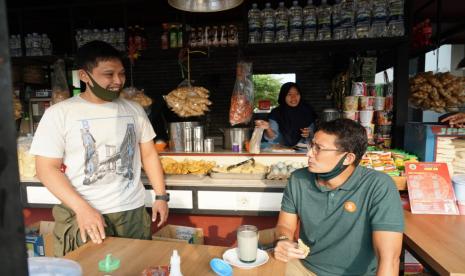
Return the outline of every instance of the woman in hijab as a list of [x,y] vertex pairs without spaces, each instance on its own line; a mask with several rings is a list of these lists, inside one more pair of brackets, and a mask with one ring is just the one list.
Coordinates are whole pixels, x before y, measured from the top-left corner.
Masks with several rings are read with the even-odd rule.
[[264,136],[265,140],[271,143],[278,143],[282,145],[291,147],[301,142],[305,143],[305,139],[309,139],[316,119],[316,115],[312,107],[301,100],[301,96],[300,89],[296,83],[289,82],[284,84],[283,84],[280,90],[278,101],[279,106],[273,109],[269,116],[268,121],[260,120],[255,121],[256,126],[265,129]]

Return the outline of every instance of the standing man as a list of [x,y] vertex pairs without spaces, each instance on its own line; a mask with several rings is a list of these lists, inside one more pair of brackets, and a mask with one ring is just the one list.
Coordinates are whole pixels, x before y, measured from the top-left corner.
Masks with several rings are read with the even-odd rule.
[[[308,147],[308,168],[301,169],[292,174],[284,193],[281,210],[276,229],[278,239],[275,248],[275,258],[288,263],[288,275],[399,275],[399,260],[402,246],[403,214],[399,193],[391,178],[387,175],[358,165],[367,148],[367,138],[365,130],[360,124],[348,119],[338,119],[333,121],[322,123]],[[293,238],[300,218],[300,238],[310,249],[310,253],[307,257],[304,250],[298,248]]]
[[[37,177],[62,203],[53,207],[55,245],[54,252],[56,256],[62,256],[85,243],[88,237],[95,243],[101,243],[107,235],[121,237],[141,239],[151,239],[151,222],[159,218],[158,227],[167,221],[169,196],[166,192],[162,168],[153,143],[154,131],[142,107],[134,102],[119,98],[119,94],[125,84],[125,73],[120,53],[109,44],[99,41],[92,41],[78,49],[76,60],[79,70],[80,80],[86,84],[85,92],[50,107],[45,113],[40,122],[31,147],[31,153],[36,155]],[[140,178],[142,164],[156,195],[152,208],[152,220],[144,206],[145,190]]]

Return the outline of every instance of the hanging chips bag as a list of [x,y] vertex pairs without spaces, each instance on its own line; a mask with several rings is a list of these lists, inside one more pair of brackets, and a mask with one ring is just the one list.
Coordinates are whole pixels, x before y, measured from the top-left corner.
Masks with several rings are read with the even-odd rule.
[[251,119],[253,114],[254,100],[254,92],[252,78],[252,63],[241,61],[237,64],[236,76],[236,80],[233,92],[231,98],[229,121],[232,126],[240,124],[245,124],[249,123]]

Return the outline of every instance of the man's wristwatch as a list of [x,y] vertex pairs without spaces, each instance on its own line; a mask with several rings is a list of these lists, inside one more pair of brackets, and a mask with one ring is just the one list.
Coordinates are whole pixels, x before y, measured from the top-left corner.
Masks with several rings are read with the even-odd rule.
[[157,195],[155,196],[155,200],[163,200],[167,202],[169,202],[170,198],[170,195],[171,194],[167,193],[163,195]]
[[281,236],[279,236],[275,241],[274,245],[276,248],[277,243],[280,241],[285,240],[289,240],[289,238],[287,236],[283,235]]

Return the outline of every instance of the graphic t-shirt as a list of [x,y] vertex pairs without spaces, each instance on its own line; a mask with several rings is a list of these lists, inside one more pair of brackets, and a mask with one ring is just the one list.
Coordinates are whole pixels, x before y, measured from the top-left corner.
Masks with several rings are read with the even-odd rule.
[[155,134],[145,112],[141,106],[134,102],[122,99],[102,104],[89,103],[78,95],[48,108],[40,121],[31,146],[30,154],[53,158],[63,158],[63,162],[66,167],[65,173],[78,193],[95,208],[103,214],[124,211],[134,209],[144,205],[145,190],[140,180],[141,166],[141,158],[139,144],[147,142],[154,138]]

